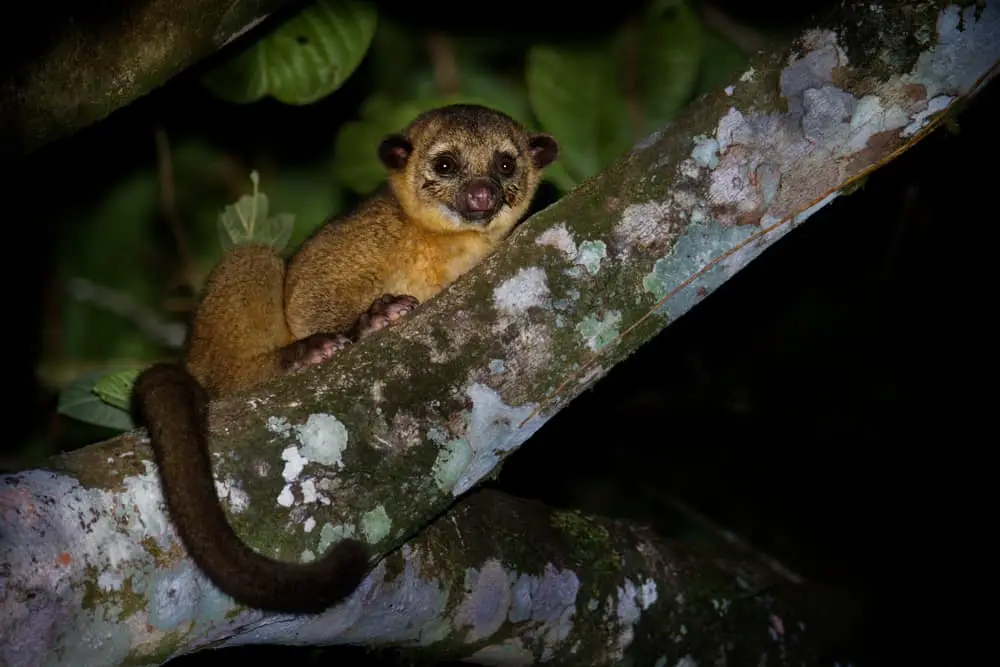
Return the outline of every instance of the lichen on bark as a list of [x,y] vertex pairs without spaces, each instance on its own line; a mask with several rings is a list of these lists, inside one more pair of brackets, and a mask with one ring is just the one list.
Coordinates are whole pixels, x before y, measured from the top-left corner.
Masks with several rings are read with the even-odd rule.
[[[30,471],[0,478],[2,590],[0,659],[15,664],[120,664],[173,647],[186,652],[222,641],[391,644],[402,639],[426,646],[457,640],[451,621],[462,618],[460,644],[440,645],[464,656],[471,640],[483,660],[503,655],[536,661],[548,647],[561,660],[574,645],[523,635],[497,612],[492,633],[478,614],[489,604],[455,607],[459,579],[473,591],[484,570],[499,585],[499,572],[544,578],[549,560],[560,574],[570,570],[594,595],[595,605],[574,606],[573,624],[621,641],[604,645],[596,663],[650,645],[667,654],[691,632],[713,637],[731,629],[729,611],[740,607],[761,634],[741,636],[734,650],[751,657],[827,625],[807,624],[805,630],[774,610],[766,594],[719,597],[734,584],[714,570],[713,559],[691,557],[631,527],[607,523],[608,543],[572,518],[478,493],[460,505],[482,515],[457,518],[458,508],[420,532],[421,528],[490,473],[559,410],[615,364],[699,302],[767,247],[868,173],[904,150],[996,72],[1000,55],[1000,1],[981,8],[947,5],[935,13],[913,14],[905,2],[848,2],[839,7],[887,25],[931,32],[920,53],[893,54],[869,64],[848,47],[860,36],[857,20],[838,20],[806,32],[791,53],[766,53],[728,87],[698,101],[668,128],[644,140],[615,164],[521,226],[502,250],[394,328],[373,336],[321,366],[211,406],[210,435],[221,494],[237,528],[252,546],[292,559],[320,550],[350,530],[371,540],[384,560],[349,602],[314,620],[266,616],[238,608],[214,589],[186,559],[164,510],[150,453],[141,435],[131,434],[55,459],[54,472]],[[701,597],[698,606],[661,607],[663,586]],[[621,577],[640,570],[657,584],[657,602],[645,609],[637,601],[646,579]],[[448,531],[461,531],[465,547],[455,548]],[[428,562],[436,553],[431,580],[419,575]],[[559,638],[567,626],[544,620]],[[514,514],[536,533],[526,538]],[[497,632],[518,643],[494,643]]]

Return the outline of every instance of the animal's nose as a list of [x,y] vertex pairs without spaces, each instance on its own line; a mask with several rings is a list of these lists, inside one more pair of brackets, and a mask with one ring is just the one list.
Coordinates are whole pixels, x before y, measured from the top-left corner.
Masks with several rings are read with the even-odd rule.
[[468,207],[470,211],[479,212],[492,211],[496,206],[497,198],[497,194],[494,188],[484,184],[477,184],[469,187],[466,194]]

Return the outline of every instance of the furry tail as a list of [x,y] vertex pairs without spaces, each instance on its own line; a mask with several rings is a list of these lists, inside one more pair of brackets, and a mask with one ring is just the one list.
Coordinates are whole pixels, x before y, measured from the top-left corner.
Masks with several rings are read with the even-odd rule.
[[369,570],[369,549],[358,540],[344,540],[331,547],[322,558],[308,563],[289,563],[270,559],[249,548],[232,529],[221,506],[214,483],[206,436],[207,394],[194,377],[178,364],[158,363],[145,370],[136,380],[133,397],[140,418],[147,426],[170,516],[191,558],[216,586],[239,603],[263,610],[288,613],[318,613],[342,600],[354,591]]

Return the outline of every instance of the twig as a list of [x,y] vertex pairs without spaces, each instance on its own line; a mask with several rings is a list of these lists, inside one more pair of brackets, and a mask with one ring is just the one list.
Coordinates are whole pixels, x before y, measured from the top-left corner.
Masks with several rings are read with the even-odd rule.
[[182,346],[185,335],[185,327],[181,324],[162,321],[156,314],[139,304],[129,295],[95,283],[86,278],[74,277],[69,280],[67,287],[71,297],[81,302],[90,303],[129,320],[145,335],[165,345],[176,349]]
[[643,139],[646,135],[643,128],[643,112],[640,97],[639,85],[640,57],[640,39],[635,21],[629,21],[624,30],[624,58],[625,96],[627,111],[632,132],[632,139],[634,143]]
[[190,287],[194,287],[192,272],[193,264],[190,248],[176,204],[176,189],[170,144],[165,127],[158,122],[154,127],[160,190],[160,210],[170,229],[175,241],[177,252],[181,265],[180,277],[183,282]]
[[710,1],[700,3],[699,9],[703,21],[730,41],[746,54],[753,54],[765,47],[766,39],[761,34],[752,28],[736,21]]

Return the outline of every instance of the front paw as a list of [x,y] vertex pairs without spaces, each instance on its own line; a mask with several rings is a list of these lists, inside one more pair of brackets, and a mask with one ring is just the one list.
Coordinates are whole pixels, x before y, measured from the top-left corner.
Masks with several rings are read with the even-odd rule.
[[328,360],[341,350],[350,345],[352,341],[346,336],[339,334],[325,334],[321,333],[312,335],[292,343],[281,349],[281,367],[287,373],[293,373]]
[[415,308],[420,303],[415,297],[407,295],[391,295],[387,294],[375,300],[369,309],[360,316],[354,330],[355,339],[359,339],[377,331],[384,329],[395,324]]

